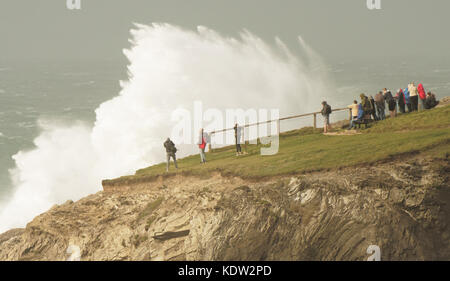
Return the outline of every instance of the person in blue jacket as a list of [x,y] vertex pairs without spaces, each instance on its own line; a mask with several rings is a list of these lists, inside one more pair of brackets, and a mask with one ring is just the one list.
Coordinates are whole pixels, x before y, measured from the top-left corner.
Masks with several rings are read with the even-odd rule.
[[363,121],[364,113],[363,107],[361,103],[359,103],[359,107],[357,120],[361,121],[362,119]]
[[405,97],[406,103],[408,110],[408,112],[411,112],[412,110],[412,106],[410,100],[410,96],[409,91],[407,86],[403,92]]

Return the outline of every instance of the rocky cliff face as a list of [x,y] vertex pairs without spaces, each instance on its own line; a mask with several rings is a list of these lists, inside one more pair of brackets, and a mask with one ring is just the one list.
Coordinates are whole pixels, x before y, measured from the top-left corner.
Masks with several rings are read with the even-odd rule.
[[262,182],[252,182],[216,175],[206,178],[183,177],[179,176],[128,186],[105,186],[104,191],[87,197],[77,202],[70,202],[54,207],[29,223],[25,229],[15,229],[0,235],[0,260],[65,260],[69,259],[94,260],[368,260],[367,248],[371,245],[380,247],[382,260],[450,260],[450,209],[449,160],[416,159],[412,159],[356,168],[349,168],[333,171],[268,179]]

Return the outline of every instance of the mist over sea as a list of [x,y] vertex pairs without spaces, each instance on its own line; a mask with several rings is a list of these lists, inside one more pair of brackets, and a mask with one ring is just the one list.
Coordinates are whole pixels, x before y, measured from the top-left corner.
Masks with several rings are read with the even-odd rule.
[[[207,30],[200,36],[185,33],[179,30],[169,28],[169,36],[162,38],[169,46],[153,47],[155,52],[167,49],[177,55],[188,55],[180,59],[181,68],[175,65],[176,72],[197,63],[195,72],[186,75],[193,80],[182,80],[178,86],[174,84],[175,75],[170,71],[166,72],[171,62],[162,59],[147,69],[141,50],[132,50],[127,55],[133,67],[128,70],[126,60],[77,62],[71,61],[34,62],[14,61],[0,61],[0,213],[13,197],[18,184],[12,181],[23,181],[29,184],[51,185],[51,179],[34,175],[29,163],[45,167],[51,157],[46,157],[45,151],[58,151],[54,148],[49,149],[44,146],[54,143],[61,146],[74,144],[72,149],[61,148],[61,153],[67,153],[67,157],[60,157],[57,164],[49,167],[56,170],[48,175],[61,176],[71,181],[67,175],[73,167],[73,176],[83,184],[83,159],[92,160],[88,156],[75,159],[71,153],[75,150],[88,154],[92,151],[101,151],[96,170],[104,163],[114,161],[113,150],[110,155],[100,147],[90,147],[88,140],[94,139],[102,141],[108,140],[119,143],[119,158],[126,154],[128,139],[122,144],[114,131],[115,122],[122,122],[120,102],[115,99],[124,88],[123,96],[124,111],[134,109],[134,104],[130,106],[129,101],[135,98],[154,107],[159,103],[158,94],[169,98],[160,104],[168,112],[177,105],[177,96],[186,93],[176,87],[167,89],[173,85],[181,88],[187,85],[200,93],[199,97],[180,96],[180,104],[186,105],[195,100],[210,99],[208,92],[211,88],[203,88],[203,82],[217,84],[217,93],[223,97],[229,91],[231,96],[239,98],[241,89],[247,88],[251,93],[264,89],[265,93],[263,104],[268,105],[272,99],[280,104],[282,117],[295,113],[306,113],[320,109],[320,101],[326,99],[334,108],[347,106],[363,92],[372,95],[386,86],[395,93],[399,87],[404,88],[410,81],[421,82],[439,98],[450,95],[450,62],[420,62],[409,60],[344,60],[332,62],[324,61],[327,79],[323,79],[308,70],[302,61],[283,59],[284,53],[271,53],[265,44],[250,35],[240,43],[225,39]],[[141,116],[136,116],[127,123],[117,124],[124,135],[128,127],[132,133],[131,137],[153,138],[149,141],[140,139],[137,144],[150,146],[141,154],[149,154],[146,150],[159,145],[159,138],[163,139],[168,136],[154,136],[151,131],[142,134],[140,126],[145,127],[145,121],[141,124],[136,122]],[[36,141],[44,148],[41,154],[22,155],[22,163],[28,162],[19,178],[11,179],[9,170],[16,168],[12,156],[20,152],[26,152],[37,148],[34,142],[42,133],[41,128],[47,128],[46,122],[59,128],[55,134],[49,133]],[[218,58],[217,65],[222,65],[223,60],[231,60],[230,69],[243,68],[243,75],[247,74],[235,89],[231,83],[238,76],[224,76],[220,69],[215,69],[213,60],[222,52],[216,46],[223,47],[225,58]],[[204,49],[204,53],[177,51],[177,44],[192,41],[193,46]],[[147,73],[162,82],[156,86],[157,93],[147,90],[149,86],[145,82]],[[284,89],[270,98],[270,90],[257,84],[259,78],[270,86]],[[149,118],[148,122],[161,122],[155,125],[154,132],[160,132],[168,115],[162,113],[160,120]],[[145,158],[158,162],[154,155],[160,154],[151,152],[151,157],[130,158],[128,163],[146,163]],[[118,82],[128,80],[127,71],[132,71],[137,78],[121,86]],[[236,107],[248,108],[252,104],[249,97]],[[347,113],[336,113],[331,117],[335,120],[347,118]],[[206,73],[211,76],[203,81],[196,76],[196,72]],[[159,34],[150,34],[150,43],[159,42]],[[262,75],[251,75],[252,71],[262,68]],[[302,45],[302,55],[312,56]],[[230,107],[234,99],[230,98],[224,107]],[[60,192],[56,198],[64,198],[64,188]],[[116,175],[121,169],[113,170],[110,175]],[[126,167],[121,170],[128,171],[135,167]],[[136,40],[147,35],[144,31]],[[253,47],[258,51],[255,55],[253,50],[246,52]],[[248,62],[241,60],[248,54]],[[109,100],[108,104],[99,108],[101,104]],[[96,121],[96,114],[104,117]],[[64,178],[57,182],[64,186]],[[220,107],[211,100],[209,104]],[[203,38],[210,40],[209,44],[204,42]],[[272,76],[271,67],[276,70]],[[144,98],[148,94],[152,99]],[[165,68],[160,73],[159,67]],[[147,112],[138,110],[139,114]],[[88,130],[97,127],[93,132]]]

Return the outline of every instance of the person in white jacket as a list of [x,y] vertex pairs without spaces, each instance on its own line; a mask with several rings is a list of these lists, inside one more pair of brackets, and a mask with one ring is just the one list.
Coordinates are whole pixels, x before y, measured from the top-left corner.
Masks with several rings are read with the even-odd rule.
[[204,131],[203,127],[199,132],[199,136],[197,144],[199,147],[201,163],[203,164],[206,163],[206,157],[205,153],[206,145],[208,142],[208,134],[205,132]]
[[418,111],[418,92],[417,88],[414,83],[410,83],[408,86],[409,96],[410,94],[410,100],[412,108],[412,111]]

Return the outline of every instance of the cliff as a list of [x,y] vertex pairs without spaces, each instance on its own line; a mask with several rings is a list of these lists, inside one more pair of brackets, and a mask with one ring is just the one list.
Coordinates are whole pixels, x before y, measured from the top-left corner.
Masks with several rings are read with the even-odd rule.
[[397,159],[378,164],[293,176],[277,177],[260,182],[247,181],[237,178],[223,177],[218,174],[206,178],[175,176],[129,186],[104,186],[104,191],[87,197],[77,202],[70,202],[57,206],[37,217],[23,229],[12,230],[0,236],[0,260],[66,260],[71,255],[66,253],[69,247],[80,248],[80,260],[366,260],[369,255],[365,252],[370,245],[380,246],[382,260],[450,260],[450,210],[449,159],[429,159],[421,157]]

